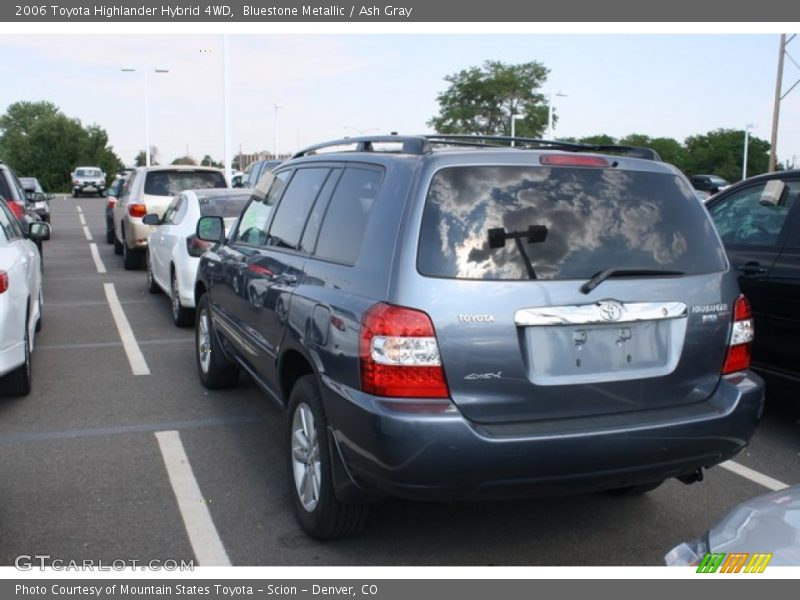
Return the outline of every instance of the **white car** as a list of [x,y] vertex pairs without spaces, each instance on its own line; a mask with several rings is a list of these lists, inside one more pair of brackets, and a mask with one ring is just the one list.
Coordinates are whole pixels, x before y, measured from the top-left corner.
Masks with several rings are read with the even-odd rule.
[[200,240],[195,236],[198,219],[203,216],[218,216],[223,218],[227,230],[235,222],[252,193],[251,189],[200,189],[185,191],[176,196],[169,205],[161,218],[154,212],[143,217],[143,223],[158,226],[148,237],[147,250],[147,283],[150,293],[158,293],[162,290],[171,297],[173,319],[176,326],[188,326],[194,324],[194,288],[199,258],[211,244]]
[[17,396],[27,395],[31,388],[31,353],[34,343],[34,335],[40,326],[42,299],[41,279],[41,257],[36,244],[28,238],[44,240],[49,238],[50,225],[38,220],[30,224],[30,231],[26,237],[23,226],[15,217],[4,201],[0,198],[0,390],[4,395]]

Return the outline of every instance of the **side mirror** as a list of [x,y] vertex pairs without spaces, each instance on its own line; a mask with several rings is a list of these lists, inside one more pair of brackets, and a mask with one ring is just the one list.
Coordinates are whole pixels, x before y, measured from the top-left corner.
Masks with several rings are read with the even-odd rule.
[[29,224],[28,235],[29,238],[35,241],[45,241],[50,239],[51,231],[49,223],[42,221],[34,221]]
[[225,230],[223,218],[218,216],[204,216],[199,219],[196,229],[196,235],[198,239],[209,242],[218,243],[224,242],[225,238]]
[[153,213],[149,213],[144,216],[142,220],[143,224],[157,226],[161,223],[161,219],[158,214]]
[[44,193],[40,192],[37,192],[33,194],[33,201],[36,202],[42,202],[46,201],[46,197]]

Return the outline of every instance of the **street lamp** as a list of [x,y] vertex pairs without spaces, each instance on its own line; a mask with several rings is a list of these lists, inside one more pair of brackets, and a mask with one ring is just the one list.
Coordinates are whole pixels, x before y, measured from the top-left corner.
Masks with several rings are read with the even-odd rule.
[[[144,73],[144,86],[145,108],[145,158],[146,166],[149,167],[151,162],[150,149],[150,130],[149,107],[149,72],[152,67],[142,67],[141,69]],[[170,73],[167,69],[154,68],[152,70],[156,73]],[[125,67],[120,70],[123,72],[137,72],[136,68]]]
[[548,124],[547,135],[546,139],[552,140],[552,135],[554,119],[553,108],[553,96],[562,97],[568,96],[560,91],[555,93],[551,92],[548,95]]
[[742,174],[742,180],[747,179],[747,163],[748,159],[749,139],[749,135],[754,126],[752,124],[748,124],[745,126],[744,147],[743,157]]
[[[511,137],[514,138],[515,136],[515,122],[520,119],[524,119],[524,115],[512,115],[511,118]],[[515,142],[513,138],[511,141],[511,147],[515,146]]]
[[275,152],[275,159],[278,159],[278,111],[284,107],[274,104],[274,117],[275,121],[274,124],[275,130],[274,134]]

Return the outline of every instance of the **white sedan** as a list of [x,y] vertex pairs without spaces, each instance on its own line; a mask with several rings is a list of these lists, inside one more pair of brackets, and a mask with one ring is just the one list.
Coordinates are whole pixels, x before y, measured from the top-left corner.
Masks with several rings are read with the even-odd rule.
[[143,218],[144,223],[158,226],[148,238],[147,251],[147,285],[150,293],[158,293],[162,290],[171,297],[173,319],[176,326],[182,327],[194,324],[194,288],[199,258],[211,244],[196,238],[197,221],[203,216],[218,216],[223,218],[227,230],[236,221],[253,190],[248,189],[219,189],[186,190],[174,198],[160,219],[157,214],[148,214]]
[[34,343],[34,334],[40,326],[42,299],[41,279],[41,257],[36,245],[31,239],[48,240],[50,229],[49,224],[39,221],[32,222],[27,236],[23,230],[26,225],[18,221],[5,202],[0,197],[0,394],[12,396],[24,396],[30,392],[32,376],[31,365],[31,353]]

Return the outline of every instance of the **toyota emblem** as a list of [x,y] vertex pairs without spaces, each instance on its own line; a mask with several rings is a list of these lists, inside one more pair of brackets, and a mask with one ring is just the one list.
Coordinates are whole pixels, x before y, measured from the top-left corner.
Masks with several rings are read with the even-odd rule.
[[623,313],[623,308],[620,302],[614,301],[602,301],[598,303],[600,315],[605,321],[609,321],[611,322],[620,320]]

